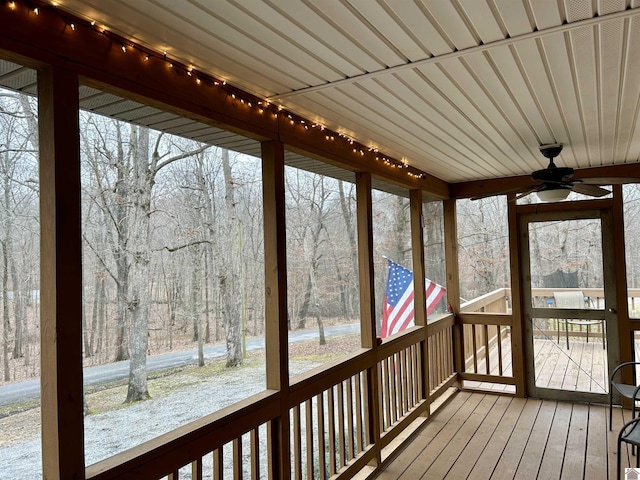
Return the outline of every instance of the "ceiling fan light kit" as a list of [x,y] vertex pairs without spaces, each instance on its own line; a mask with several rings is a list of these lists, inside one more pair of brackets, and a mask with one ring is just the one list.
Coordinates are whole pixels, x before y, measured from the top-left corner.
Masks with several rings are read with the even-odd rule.
[[563,187],[556,188],[551,188],[537,191],[537,196],[541,201],[546,202],[561,201],[566,199],[571,191],[570,189]]

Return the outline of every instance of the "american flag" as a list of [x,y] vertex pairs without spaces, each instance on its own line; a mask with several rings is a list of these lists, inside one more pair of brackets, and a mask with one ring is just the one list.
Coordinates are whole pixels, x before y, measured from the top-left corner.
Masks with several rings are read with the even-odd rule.
[[[388,266],[388,274],[380,337],[384,338],[399,332],[414,324],[414,286],[412,271],[387,258]],[[425,284],[427,315],[431,313],[446,292],[444,287],[426,278]]]

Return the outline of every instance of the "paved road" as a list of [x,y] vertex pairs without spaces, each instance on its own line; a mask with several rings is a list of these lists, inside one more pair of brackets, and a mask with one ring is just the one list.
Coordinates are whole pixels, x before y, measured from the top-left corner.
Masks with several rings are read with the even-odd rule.
[[[84,385],[87,386],[110,382],[127,378],[129,373],[129,361],[123,361],[84,369]],[[40,379],[34,379],[0,386],[0,406],[6,405],[40,397]],[[197,349],[178,351],[147,357],[147,371],[151,372],[189,365],[197,363]],[[349,324],[328,327],[324,328],[327,337],[344,335],[359,332],[359,324]],[[318,339],[318,333],[316,329],[289,332],[289,341],[292,343]],[[209,360],[224,357],[227,351],[224,344],[204,346],[204,354],[205,360]],[[264,338],[249,338],[246,343],[247,352],[264,349]]]

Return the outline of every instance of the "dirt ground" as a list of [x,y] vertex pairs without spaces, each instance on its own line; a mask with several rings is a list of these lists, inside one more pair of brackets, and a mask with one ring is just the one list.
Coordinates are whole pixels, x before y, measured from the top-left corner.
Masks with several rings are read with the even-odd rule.
[[[127,387],[125,381],[87,390],[86,399],[90,412],[85,418],[85,457],[88,465],[125,450],[264,390],[266,379],[263,353],[249,356],[241,368],[226,369],[223,361],[217,361],[200,368],[193,366],[163,372],[149,376],[150,400],[130,405],[123,405]],[[40,478],[41,466],[40,425],[40,407],[33,407],[0,419],[0,464],[12,466],[12,478],[29,480]],[[359,334],[340,337],[329,338],[323,347],[316,341],[290,345],[290,370],[293,377],[344,355],[358,350],[360,342]],[[130,429],[135,424],[137,429]]]

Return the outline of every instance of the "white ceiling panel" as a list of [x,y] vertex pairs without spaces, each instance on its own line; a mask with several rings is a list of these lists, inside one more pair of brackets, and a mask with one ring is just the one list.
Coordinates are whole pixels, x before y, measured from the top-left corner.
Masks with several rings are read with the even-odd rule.
[[[284,106],[289,110],[351,137],[354,140],[450,182],[527,174],[548,164],[537,149],[542,144],[558,142],[566,146],[556,163],[574,168],[639,162],[640,149],[640,0],[134,0],[59,0],[59,7],[99,23],[168,56]],[[139,105],[88,95],[84,103],[107,102],[93,107],[138,122],[153,122],[174,131],[190,131],[191,125],[153,111],[135,112]],[[5,72],[6,85],[14,74],[13,88],[20,88],[20,73]],[[235,141],[202,131],[207,138],[231,145]],[[241,142],[239,148],[256,149]]]

